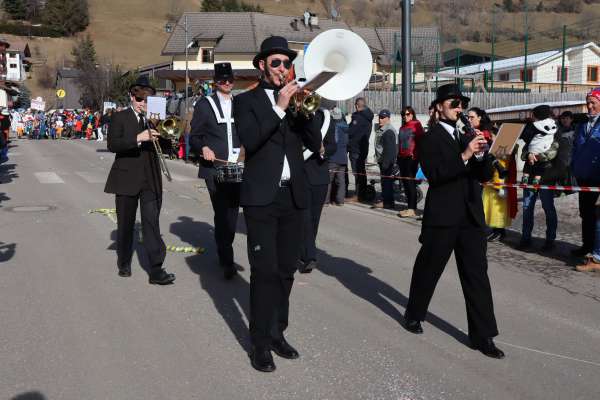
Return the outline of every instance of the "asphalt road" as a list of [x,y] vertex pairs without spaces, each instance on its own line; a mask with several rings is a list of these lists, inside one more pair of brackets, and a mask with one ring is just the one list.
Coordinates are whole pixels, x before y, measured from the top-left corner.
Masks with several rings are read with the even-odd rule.
[[491,279],[500,334],[496,343],[508,354],[504,360],[490,360],[467,346],[465,308],[454,263],[450,263],[437,288],[423,335],[414,336],[400,327],[406,303],[414,258],[418,250],[419,223],[357,206],[326,207],[319,237],[320,269],[309,275],[297,275],[291,301],[291,324],[286,337],[302,352],[300,360],[289,361],[275,357],[277,372],[270,374],[257,373],[249,364],[247,327],[249,283],[243,217],[235,242],[236,260],[244,269],[233,282],[225,282],[218,267],[212,235],[212,212],[208,195],[193,166],[169,161],[175,180],[165,186],[161,226],[166,244],[206,247],[205,255],[168,253],[166,267],[177,275],[175,286],[159,287],[148,285],[143,250],[134,257],[133,278],[125,279],[117,277],[114,246],[115,223],[101,214],[89,214],[90,209],[115,207],[113,197],[103,193],[104,182],[113,157],[102,143],[79,141],[13,141],[10,159],[0,167],[0,399],[117,399],[600,399],[600,275],[576,273],[565,256],[566,243],[553,254],[519,253],[511,245],[493,244],[489,250]]

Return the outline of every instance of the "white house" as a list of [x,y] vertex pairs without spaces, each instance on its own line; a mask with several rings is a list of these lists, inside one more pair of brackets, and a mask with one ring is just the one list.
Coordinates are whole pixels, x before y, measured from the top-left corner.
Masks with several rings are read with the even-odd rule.
[[[567,48],[565,52],[564,62],[566,78],[565,82],[569,84],[594,85],[600,84],[600,47],[592,42]],[[527,82],[538,83],[561,83],[561,68],[563,60],[561,49],[529,54],[527,58]],[[494,81],[509,82],[523,82],[525,78],[525,56],[521,56],[494,61]],[[489,80],[491,78],[492,62],[464,66],[459,69],[459,74],[480,78],[487,74]],[[439,72],[454,73],[455,68],[447,68]]]

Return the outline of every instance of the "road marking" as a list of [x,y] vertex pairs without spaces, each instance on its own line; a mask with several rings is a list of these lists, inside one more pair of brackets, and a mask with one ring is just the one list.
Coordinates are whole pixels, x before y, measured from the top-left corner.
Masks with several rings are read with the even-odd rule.
[[175,174],[171,173],[171,178],[172,176],[173,181],[182,182],[186,182],[195,181],[199,178],[193,177],[189,177],[177,174]]
[[95,173],[89,172],[83,172],[79,171],[74,173],[83,179],[88,183],[105,183],[106,181],[106,176],[98,176],[100,175]]
[[49,184],[64,183],[64,181],[54,172],[36,172],[34,174],[38,181],[43,184]]

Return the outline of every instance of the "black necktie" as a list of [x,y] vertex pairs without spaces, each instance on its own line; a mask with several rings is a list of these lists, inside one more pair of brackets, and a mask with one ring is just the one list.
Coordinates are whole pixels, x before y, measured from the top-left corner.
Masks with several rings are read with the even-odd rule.
[[142,131],[146,129],[146,124],[144,118],[142,114],[139,114],[139,122],[138,120],[139,129]]
[[460,140],[459,133],[458,129],[454,129],[454,137],[456,141],[456,142],[460,143]]
[[277,104],[279,94],[279,90],[277,89],[273,91],[274,99],[275,104]]

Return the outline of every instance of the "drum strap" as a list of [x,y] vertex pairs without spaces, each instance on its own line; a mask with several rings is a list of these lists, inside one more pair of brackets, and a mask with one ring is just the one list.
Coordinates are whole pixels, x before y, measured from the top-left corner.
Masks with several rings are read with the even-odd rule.
[[239,154],[239,148],[236,153],[233,148],[232,125],[234,123],[234,119],[231,115],[224,117],[222,117],[213,98],[211,96],[207,96],[206,98],[210,104],[218,124],[226,124],[227,126],[228,157],[228,161],[232,162],[236,161]]
[[[322,139],[323,141],[325,137],[329,128],[331,121],[330,114],[329,110],[324,109],[322,111],[324,115],[324,119],[323,124],[321,128],[321,133]],[[303,156],[305,161],[312,156],[313,152],[307,149],[303,152]]]

